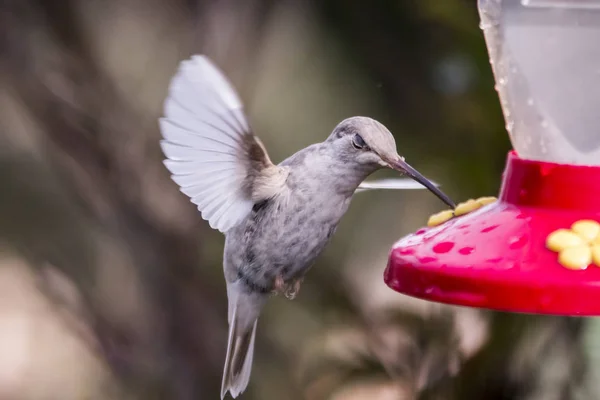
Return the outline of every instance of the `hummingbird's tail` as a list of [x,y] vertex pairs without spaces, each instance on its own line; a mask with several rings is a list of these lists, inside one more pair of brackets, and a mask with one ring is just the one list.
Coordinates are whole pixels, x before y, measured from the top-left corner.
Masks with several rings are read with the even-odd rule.
[[230,311],[229,316],[229,333],[227,351],[222,381],[221,394],[221,399],[223,399],[228,391],[233,398],[237,397],[247,388],[252,368],[253,357],[257,320],[265,300],[264,295],[260,294],[248,294],[238,291],[236,287],[228,287],[229,307]]

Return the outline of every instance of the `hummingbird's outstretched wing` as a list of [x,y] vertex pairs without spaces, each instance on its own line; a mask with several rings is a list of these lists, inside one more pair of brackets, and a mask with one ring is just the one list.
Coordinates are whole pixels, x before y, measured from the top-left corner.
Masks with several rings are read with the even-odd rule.
[[[362,192],[369,190],[398,190],[421,189],[427,189],[426,187],[411,178],[389,178],[387,179],[371,180],[362,182],[359,186],[356,191],[357,193]],[[434,182],[430,182],[437,187],[440,185]]]
[[286,171],[272,163],[259,139],[253,134],[243,111],[243,106],[235,90],[218,68],[205,56],[197,55],[182,62],[169,87],[169,93],[164,106],[165,117],[160,119],[160,128],[163,138],[161,146],[166,159],[164,163],[172,174],[172,178],[197,207],[203,218],[208,221],[211,227],[225,233],[244,219],[249,213],[255,203],[273,196],[285,181]]

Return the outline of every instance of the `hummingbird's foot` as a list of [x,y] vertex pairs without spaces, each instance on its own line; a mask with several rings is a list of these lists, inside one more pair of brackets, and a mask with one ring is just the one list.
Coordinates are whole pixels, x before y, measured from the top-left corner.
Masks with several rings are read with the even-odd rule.
[[301,285],[303,281],[303,278],[297,278],[293,283],[288,286],[284,294],[287,299],[292,300],[296,297],[300,290]]
[[286,285],[284,280],[282,276],[281,275],[277,275],[274,282],[274,286],[272,292],[273,296],[278,294],[283,293],[286,291]]

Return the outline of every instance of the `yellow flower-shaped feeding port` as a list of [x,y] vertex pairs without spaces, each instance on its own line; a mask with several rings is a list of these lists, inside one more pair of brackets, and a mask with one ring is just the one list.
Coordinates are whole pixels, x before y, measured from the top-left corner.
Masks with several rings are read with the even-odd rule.
[[584,270],[591,264],[600,267],[600,223],[592,220],[581,220],[574,223],[570,229],[559,229],[549,234],[546,240],[546,247],[550,250],[558,253],[558,262],[563,266],[569,269],[578,270]]
[[428,221],[428,226],[432,227],[440,225],[455,217],[458,217],[467,214],[480,208],[486,205],[497,201],[497,197],[482,197],[477,199],[470,199],[464,202],[458,204],[454,210],[445,210],[435,214],[431,215]]

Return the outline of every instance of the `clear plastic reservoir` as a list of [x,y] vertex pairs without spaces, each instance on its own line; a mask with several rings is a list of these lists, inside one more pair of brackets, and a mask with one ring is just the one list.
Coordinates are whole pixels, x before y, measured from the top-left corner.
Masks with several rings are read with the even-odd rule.
[[535,160],[584,165],[600,165],[600,0],[479,0],[478,5],[484,33],[508,132],[514,148],[521,157]]

